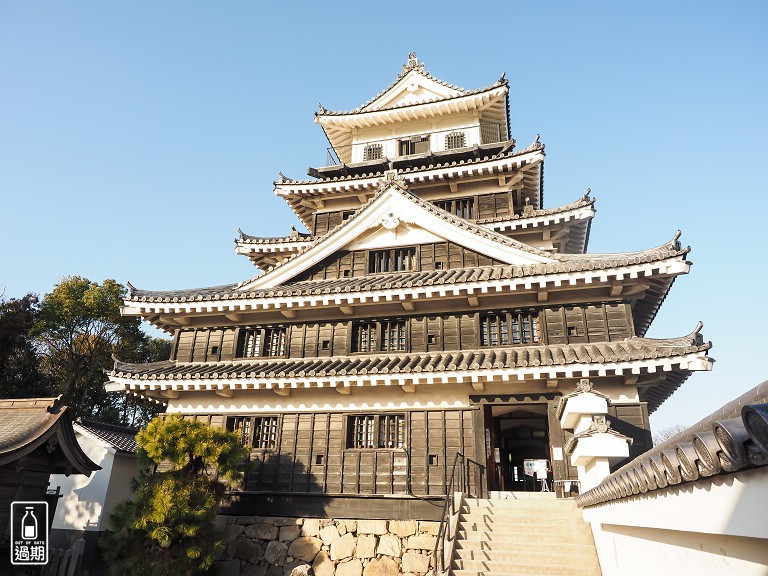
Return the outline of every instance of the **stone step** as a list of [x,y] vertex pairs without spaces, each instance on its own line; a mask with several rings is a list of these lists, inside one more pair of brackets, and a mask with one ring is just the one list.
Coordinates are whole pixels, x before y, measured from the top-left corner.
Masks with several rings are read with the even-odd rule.
[[473,502],[464,502],[462,509],[472,510],[493,511],[497,511],[504,512],[510,510],[539,510],[560,509],[574,511],[580,510],[574,500],[507,500],[503,501],[482,501],[477,503]]
[[504,574],[529,576],[534,575],[581,576],[602,576],[601,570],[596,560],[593,564],[586,565],[571,563],[567,558],[563,558],[561,562],[553,562],[551,558],[546,562],[536,562],[461,560],[454,560],[451,569],[454,576],[462,576],[471,574],[478,576],[486,574],[497,576]]
[[537,520],[571,520],[575,522],[583,522],[580,512],[573,510],[563,510],[556,508],[544,510],[539,509],[515,510],[510,510],[494,512],[476,510],[472,511],[461,512],[461,518],[478,522],[486,521],[493,522],[501,522],[505,520],[519,522],[529,522]]
[[595,549],[592,539],[585,535],[577,535],[565,536],[556,534],[546,535],[537,535],[534,540],[527,534],[508,538],[491,540],[482,535],[478,535],[477,539],[465,539],[457,540],[454,547],[456,551],[465,550],[469,552],[482,551],[497,551],[506,550],[510,551],[543,550],[556,551],[566,548],[578,551],[587,551],[594,555]]
[[589,526],[583,523],[568,521],[551,521],[539,520],[527,522],[506,521],[502,522],[476,521],[467,521],[460,518],[457,528],[467,532],[517,533],[526,533],[530,535],[538,533],[586,533],[590,532]]
[[527,539],[530,540],[534,538],[541,542],[546,542],[560,539],[561,541],[571,543],[581,541],[591,541],[592,536],[590,528],[586,526],[582,528],[578,527],[567,531],[560,529],[555,529],[548,527],[534,531],[530,530],[504,531],[495,532],[487,528],[475,530],[467,530],[466,527],[459,526],[457,532],[457,540],[462,541],[483,541],[516,542]]
[[575,500],[572,498],[563,498],[559,499],[549,493],[526,493],[515,493],[514,497],[503,499],[494,499],[464,498],[464,503],[472,506],[495,507],[512,506],[520,504],[542,505],[553,504],[573,504],[575,507]]
[[559,558],[571,563],[587,566],[597,565],[597,561],[594,546],[582,545],[564,545],[557,547],[550,545],[543,549],[522,545],[518,547],[505,546],[501,549],[495,550],[483,550],[455,549],[454,560],[474,561],[482,561],[527,563],[538,562],[551,562]]
[[537,570],[534,568],[524,567],[519,570],[513,567],[511,571],[487,570],[467,570],[451,569],[449,573],[453,576],[554,576],[602,576],[601,569],[589,569],[581,571],[578,567],[558,567],[553,571],[546,572]]
[[[550,500],[556,500],[556,492],[542,492],[538,491],[534,492],[530,491],[500,492],[491,491],[490,498],[484,499],[477,499],[479,500],[502,501],[514,499],[527,499]],[[467,498],[467,500],[476,500],[473,498]]]

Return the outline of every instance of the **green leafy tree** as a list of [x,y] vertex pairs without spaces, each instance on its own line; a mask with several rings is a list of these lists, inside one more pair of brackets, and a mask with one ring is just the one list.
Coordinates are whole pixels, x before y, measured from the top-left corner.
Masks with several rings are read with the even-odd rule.
[[19,299],[0,300],[0,397],[15,398],[45,396],[50,394],[48,381],[39,369],[39,359],[29,334],[38,313],[38,298],[31,293]]
[[109,518],[114,531],[105,533],[100,542],[111,576],[190,576],[207,573],[212,566],[217,550],[223,545],[214,532],[214,520],[228,485],[241,480],[246,465],[247,451],[239,442],[236,435],[201,422],[185,420],[180,416],[172,415],[165,418],[155,418],[137,436],[139,462],[149,470],[137,480],[133,501],[121,503]]
[[104,371],[111,368],[113,354],[127,361],[139,362],[160,359],[156,355],[169,352],[170,348],[156,339],[149,339],[141,329],[139,317],[123,317],[120,311],[127,289],[110,278],[100,284],[78,276],[64,278],[42,301],[30,334],[35,340],[40,359],[41,370],[48,378],[54,393],[63,395],[63,401],[74,409],[77,415],[115,423],[133,424],[145,422],[159,411],[149,403],[136,404],[134,399],[122,394],[108,394],[104,388]]

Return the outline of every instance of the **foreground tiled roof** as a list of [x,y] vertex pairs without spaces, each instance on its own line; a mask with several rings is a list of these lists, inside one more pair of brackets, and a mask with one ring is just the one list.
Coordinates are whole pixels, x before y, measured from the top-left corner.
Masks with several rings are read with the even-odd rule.
[[755,467],[768,465],[768,380],[718,410],[698,423],[639,456],[610,475],[596,487],[578,496],[576,502],[580,507],[596,505],[720,475],[725,475]]
[[47,442],[51,448],[48,452],[59,456],[56,462],[50,473],[74,472],[87,474],[100,468],[90,460],[80,447],[75,437],[68,407],[61,404],[60,398],[33,398],[31,399],[8,399],[0,400],[0,465],[19,460]]
[[135,437],[138,429],[114,425],[85,419],[77,421],[77,425],[115,449],[122,452],[135,453],[137,449],[137,445]]
[[141,302],[185,302],[331,294],[448,284],[452,285],[490,280],[519,278],[528,276],[607,269],[662,260],[687,254],[691,249],[680,247],[675,240],[650,250],[616,254],[580,254],[556,255],[558,262],[519,266],[503,265],[428,271],[376,274],[360,277],[294,282],[264,289],[238,290],[242,283],[184,290],[162,291],[141,290],[129,285],[130,291],[127,300]]
[[[685,337],[668,339],[631,338],[615,342],[586,344],[525,346],[450,352],[383,354],[339,356],[328,358],[264,358],[207,363],[189,363],[166,361],[147,364],[135,364],[116,361],[113,370],[107,374],[112,377],[144,381],[205,380],[243,380],[259,378],[281,379],[300,378],[319,378],[333,376],[353,376],[507,369],[539,366],[544,368],[580,364],[599,364],[675,358],[705,352],[711,348],[711,344],[703,342],[697,331]],[[674,391],[675,387],[650,401],[652,410]]]

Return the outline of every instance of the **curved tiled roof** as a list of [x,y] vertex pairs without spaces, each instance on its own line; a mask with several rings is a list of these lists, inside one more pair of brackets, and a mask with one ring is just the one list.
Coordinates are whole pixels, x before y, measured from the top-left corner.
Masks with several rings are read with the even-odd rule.
[[576,201],[561,206],[545,209],[535,209],[528,212],[475,220],[474,222],[478,224],[491,224],[499,222],[504,222],[514,220],[523,220],[545,216],[555,215],[585,207],[594,205],[597,199],[589,197],[589,191],[586,194]]
[[60,397],[55,398],[9,399],[0,400],[0,466],[19,460],[47,443],[51,448],[45,450],[52,456],[50,473],[69,473],[74,472],[88,475],[93,471],[100,469],[83,451],[76,439],[68,406],[61,404]]
[[390,107],[365,109],[361,107],[350,110],[338,111],[330,111],[323,108],[315,113],[315,117],[332,116],[343,116],[357,114],[373,113],[385,110],[395,110],[399,109],[426,105],[439,102],[444,102],[488,92],[503,86],[507,86],[509,82],[505,79],[501,79],[491,85],[478,89],[465,91],[459,94],[444,97],[440,97],[418,102],[406,103]]
[[459,92],[457,95],[450,97],[437,98],[432,100],[418,103],[422,104],[445,100],[453,98],[466,96],[490,90],[497,87],[508,84],[503,73],[498,81],[490,86],[475,90],[467,90],[454,85],[449,84],[433,76],[429,72],[425,70],[423,62],[418,62],[414,54],[412,59],[409,55],[408,63],[403,65],[402,69],[394,81],[384,89],[362,105],[352,110],[338,111],[330,111],[319,105],[319,111],[315,113],[316,116],[329,115],[344,115],[374,111],[394,109],[399,108],[404,106],[389,106],[374,108],[369,108],[371,104],[389,92],[408,74],[413,71],[430,80],[438,84]]
[[77,425],[115,449],[122,452],[133,453],[137,452],[137,445],[135,437],[139,430],[138,429],[104,423],[86,419],[82,419],[77,422]]
[[[350,226],[381,196],[389,190],[395,188],[407,199],[417,206],[460,228],[470,231],[480,237],[493,240],[501,244],[535,255],[548,258],[553,257],[551,253],[525,244],[441,209],[434,204],[417,196],[409,191],[403,181],[396,176],[391,180],[382,179],[379,184],[378,191],[350,217],[330,230],[325,235],[315,238],[305,246],[258,277],[260,279],[268,275],[274,270],[286,265],[335,235],[340,230]],[[246,284],[256,279],[254,278],[243,283]]]
[[705,352],[711,348],[711,343],[704,343],[698,333],[694,332],[686,337],[668,339],[630,338],[621,341],[586,344],[555,344],[482,349],[471,351],[420,353],[401,353],[337,356],[329,358],[264,358],[206,363],[185,363],[170,361],[141,364],[116,361],[110,376],[142,380],[226,379],[312,377],[353,375],[440,372],[486,369],[509,369],[533,366],[564,366],[570,364],[596,364],[677,357],[694,353]]
[[364,109],[395,87],[399,81],[412,71],[416,71],[423,76],[445,87],[463,92],[467,90],[445,82],[433,76],[424,68],[424,64],[416,59],[413,52],[414,60],[409,59],[408,63],[402,66],[402,70],[391,84],[358,108]]
[[245,244],[276,244],[285,243],[306,242],[314,240],[312,234],[299,232],[294,229],[289,236],[281,237],[261,237],[245,234],[242,230],[238,229],[239,238],[234,241]]
[[540,264],[519,266],[503,265],[429,271],[376,274],[359,277],[295,282],[264,289],[238,290],[242,283],[187,290],[163,291],[140,290],[131,286],[127,300],[146,302],[184,302],[312,295],[333,294],[445,284],[455,284],[514,278],[536,275],[604,269],[656,261],[687,254],[690,248],[675,248],[674,241],[653,249],[623,254],[597,254],[593,260],[587,257],[592,255],[558,255],[560,261],[549,264]]
[[[440,162],[441,156],[432,155],[424,158],[427,163],[420,165],[398,168],[398,174],[408,174],[426,170],[456,167],[475,164],[513,157],[545,149],[545,145],[541,143],[534,143],[520,150],[506,149],[509,142],[494,144],[493,148],[501,148],[498,152],[488,155],[479,155],[460,160],[450,159]],[[272,183],[277,187],[281,184],[294,185],[330,183],[369,178],[382,177],[389,168],[382,162],[382,168],[373,172],[360,174],[349,174],[322,178],[300,179],[283,178]],[[478,151],[487,150],[488,146],[478,147]]]
[[590,506],[664,489],[673,486],[768,464],[768,380],[718,410],[700,422],[641,455],[611,474],[596,487],[581,494],[575,499],[579,507]]

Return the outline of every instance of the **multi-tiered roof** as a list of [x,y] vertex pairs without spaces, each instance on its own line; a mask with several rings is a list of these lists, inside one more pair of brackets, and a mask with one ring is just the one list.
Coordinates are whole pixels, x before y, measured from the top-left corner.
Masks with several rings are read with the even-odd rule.
[[[179,359],[142,365],[117,362],[111,374],[109,388],[168,398],[205,389],[230,397],[235,390],[269,390],[284,395],[298,389],[329,388],[345,393],[354,387],[393,385],[412,393],[417,386],[444,383],[468,383],[477,391],[486,382],[544,382],[547,386],[561,378],[614,376],[638,387],[640,397],[653,411],[694,371],[712,367],[699,329],[681,338],[651,339],[644,336],[676,277],[689,271],[688,249],[679,245],[679,235],[655,248],[628,253],[586,254],[595,201],[587,194],[564,207],[542,208],[544,145],[538,141],[518,151],[509,134],[508,85],[504,78],[484,89],[467,91],[436,80],[412,54],[395,82],[368,103],[353,111],[331,112],[321,107],[315,117],[333,146],[330,165],[310,170],[310,180],[292,180],[282,175],[274,184],[276,195],[283,197],[309,231],[268,238],[239,233],[235,249],[261,270],[255,277],[228,285],[189,290],[154,291],[131,288],[123,310],[169,332],[190,327],[231,326],[329,318],[355,318],[447,310],[528,307],[614,300],[630,303],[633,332],[623,341],[569,344],[550,343],[445,352],[416,351],[366,354],[335,354],[329,358],[249,358],[188,362]],[[439,242],[451,242],[476,255],[461,265],[373,274],[339,270],[320,279],[310,272],[340,253]],[[478,200],[471,214],[458,214],[452,201],[468,191]],[[483,212],[483,205],[501,194],[510,205]]]

